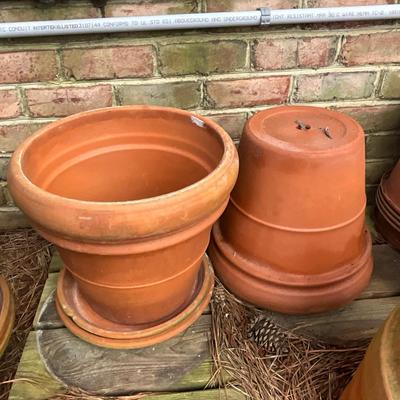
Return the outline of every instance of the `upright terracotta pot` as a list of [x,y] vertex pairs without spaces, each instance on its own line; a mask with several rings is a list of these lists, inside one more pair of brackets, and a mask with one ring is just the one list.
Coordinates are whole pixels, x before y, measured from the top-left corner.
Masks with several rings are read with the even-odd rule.
[[340,398],[340,400],[396,400],[400,399],[400,347],[399,343],[400,333],[400,307],[397,307],[391,314],[374,338],[371,343],[364,358],[352,380],[347,387]]
[[15,316],[15,309],[13,299],[8,285],[4,278],[0,275],[0,357],[2,356],[4,351],[7,346],[12,330]]
[[239,176],[226,211],[213,229],[213,239],[210,249],[210,254],[219,277],[229,289],[243,299],[259,306],[287,313],[310,313],[326,311],[341,306],[356,297],[368,283],[372,271],[371,240],[364,223],[366,201],[365,184],[364,134],[359,124],[345,114],[313,107],[282,106],[257,113],[246,124],[239,148],[240,167]]
[[224,210],[237,176],[238,160],[234,144],[226,132],[211,120],[181,110],[157,107],[137,106],[102,109],[78,114],[48,125],[23,143],[12,156],[8,177],[10,190],[15,201],[28,217],[39,233],[57,246],[65,266],[57,291],[57,305],[62,318],[74,333],[94,343],[111,347],[139,347],[163,340],[183,330],[201,314],[210,299],[213,283],[212,273],[204,256],[212,225]]

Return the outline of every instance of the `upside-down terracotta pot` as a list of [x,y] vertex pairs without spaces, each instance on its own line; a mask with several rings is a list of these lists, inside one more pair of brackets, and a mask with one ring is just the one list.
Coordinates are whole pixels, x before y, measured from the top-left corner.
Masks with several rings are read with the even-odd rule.
[[57,305],[61,318],[73,333],[95,344],[110,347],[130,348],[146,346],[166,339],[182,331],[197,319],[209,302],[213,285],[213,275],[205,255],[211,228],[224,209],[237,176],[238,162],[236,149],[228,134],[213,121],[182,110],[158,107],[135,106],[103,109],[77,114],[46,126],[23,143],[14,154],[9,167],[8,181],[13,198],[41,235],[57,246],[65,267],[58,283]]
[[396,400],[400,399],[400,348],[399,344],[400,332],[400,307],[397,307],[391,314],[384,324],[375,336],[372,341],[361,364],[340,398],[340,400]]
[[359,124],[348,116],[337,112],[313,107],[282,106],[257,113],[246,124],[239,148],[240,169],[239,176],[228,206],[220,220],[213,228],[213,237],[209,252],[216,271],[223,283],[239,297],[258,306],[286,313],[312,313],[330,310],[347,303],[357,296],[368,283],[372,272],[371,239],[364,222],[366,201],[365,180],[364,134]]
[[15,316],[15,310],[14,303],[9,286],[5,280],[1,275],[0,278],[0,357],[2,356],[5,349],[8,343],[12,330],[14,322]]
[[397,249],[400,250],[400,162],[398,162],[390,174],[383,176],[376,194],[376,207],[375,220],[377,229],[390,244]]

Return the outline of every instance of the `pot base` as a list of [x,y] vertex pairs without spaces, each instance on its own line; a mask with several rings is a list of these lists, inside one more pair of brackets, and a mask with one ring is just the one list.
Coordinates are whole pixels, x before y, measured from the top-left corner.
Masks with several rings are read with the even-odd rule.
[[390,224],[382,213],[377,208],[375,218],[376,229],[391,246],[400,252],[400,235],[398,231]]
[[218,222],[213,227],[212,239],[208,251],[212,260],[216,273],[227,288],[240,298],[259,307],[288,314],[307,314],[324,312],[338,308],[350,302],[359,295],[362,290],[368,285],[372,272],[373,265],[372,252],[372,243],[370,235],[366,230],[366,243],[365,250],[356,261],[331,272],[317,275],[301,275],[285,273],[272,268],[267,265],[262,265],[242,256],[223,239]]
[[5,280],[0,276],[0,357],[2,356],[6,348],[11,335],[15,319],[15,306],[13,298],[9,287]]
[[187,305],[166,321],[152,325],[126,325],[107,320],[95,313],[80,295],[76,283],[65,269],[61,272],[57,288],[56,304],[57,312],[67,328],[75,335],[81,339],[97,346],[118,349],[130,349],[141,348],[157,344],[175,336],[185,330],[199,318],[208,305],[212,295],[214,284],[214,275],[209,258],[205,254],[193,294]]

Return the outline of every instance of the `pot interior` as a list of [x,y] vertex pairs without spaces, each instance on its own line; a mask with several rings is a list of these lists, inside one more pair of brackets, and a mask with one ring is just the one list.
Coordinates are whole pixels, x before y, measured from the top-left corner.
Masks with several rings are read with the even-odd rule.
[[30,144],[23,153],[22,160],[23,172],[32,183],[47,191],[63,197],[80,200],[103,202],[132,201],[162,195],[182,189],[204,178],[216,168],[224,154],[224,145],[219,133],[196,117],[167,110],[135,109],[114,108],[90,113],[51,125],[43,130]]

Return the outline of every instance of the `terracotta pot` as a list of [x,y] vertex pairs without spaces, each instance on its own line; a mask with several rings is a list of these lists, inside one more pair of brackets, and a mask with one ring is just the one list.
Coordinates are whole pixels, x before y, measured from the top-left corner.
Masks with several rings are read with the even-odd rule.
[[398,213],[400,213],[400,162],[399,160],[393,169],[388,176],[384,176],[381,182],[381,188],[385,195],[385,196]]
[[[163,324],[182,312],[186,317],[187,322],[180,325],[180,332],[192,321],[185,311],[198,297],[205,283],[209,294],[213,279],[203,279],[206,270],[201,261],[208,244],[211,227],[224,210],[237,176],[238,160],[235,146],[226,132],[213,121],[182,110],[158,107],[137,106],[102,109],[78,114],[48,125],[23,143],[14,154],[9,169],[9,187],[15,201],[28,217],[40,234],[57,246],[65,266],[69,284],[58,286],[57,298],[64,322],[69,317],[77,326],[82,318],[83,305],[89,306],[85,328],[89,325],[93,334],[98,334],[97,321],[111,324],[117,337],[120,332],[131,332],[133,348],[137,331],[162,324],[164,331],[150,338],[149,343],[179,332]],[[72,303],[62,302],[72,291],[76,300]],[[206,308],[209,297],[198,304],[201,309]]]
[[372,341],[360,366],[356,372],[352,380],[347,387],[340,398],[340,400],[396,400],[400,399],[400,348],[399,344],[400,330],[400,307],[397,307],[391,314]]
[[0,275],[0,357],[2,356],[4,351],[7,346],[9,338],[10,338],[14,322],[15,316],[15,309],[13,299],[8,285],[4,278]]
[[372,270],[371,239],[365,227],[365,171],[364,134],[359,124],[345,114],[313,107],[293,107],[283,106],[257,113],[246,124],[239,148],[240,168],[238,180],[232,193],[230,202],[220,221],[214,227],[210,253],[215,269],[225,285],[241,298],[259,306],[287,313],[310,313],[330,310],[347,303],[357,296],[369,282]]
[[391,225],[395,228],[400,231],[400,217],[397,213],[390,205],[386,200],[381,191],[379,187],[376,194],[376,206],[385,217]]
[[398,162],[390,174],[386,174],[383,176],[376,194],[376,203],[375,218],[376,228],[389,243],[396,249],[400,250],[400,171],[400,164]]

